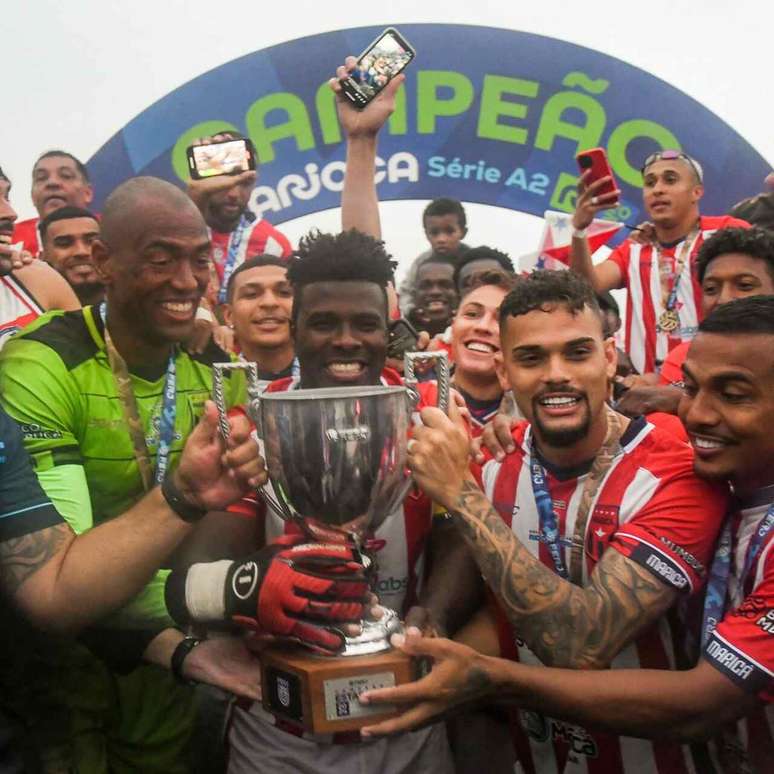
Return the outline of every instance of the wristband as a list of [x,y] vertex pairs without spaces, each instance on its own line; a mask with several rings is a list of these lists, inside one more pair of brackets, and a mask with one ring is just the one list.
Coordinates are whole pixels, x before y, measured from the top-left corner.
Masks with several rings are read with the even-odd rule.
[[171,658],[171,670],[172,674],[177,681],[186,685],[195,685],[197,681],[186,678],[183,674],[182,670],[183,664],[186,658],[194,648],[200,644],[204,640],[193,636],[187,636],[179,642],[174,651]]
[[206,510],[198,507],[186,502],[178,488],[174,482],[173,474],[168,474],[164,479],[161,485],[161,492],[169,507],[184,521],[188,523],[194,523],[200,520],[205,514]]
[[572,238],[578,238],[582,239],[586,238],[587,234],[587,228],[579,229],[573,227]]

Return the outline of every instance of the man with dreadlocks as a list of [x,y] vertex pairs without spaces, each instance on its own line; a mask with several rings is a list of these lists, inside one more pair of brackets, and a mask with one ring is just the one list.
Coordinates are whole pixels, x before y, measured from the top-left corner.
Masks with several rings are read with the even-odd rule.
[[[388,338],[388,313],[387,284],[392,280],[393,264],[382,242],[353,229],[336,235],[314,232],[302,239],[287,272],[293,288],[292,329],[300,375],[273,382],[267,389],[272,392],[312,388],[366,385],[401,385],[400,375],[385,366]],[[323,774],[346,774],[350,772],[444,772],[452,770],[444,729],[440,725],[415,733],[373,743],[362,743],[357,733],[312,736],[265,712],[259,702],[234,707],[229,737],[229,774],[275,774],[279,766],[287,770],[314,770]],[[375,587],[382,603],[404,615],[415,600],[423,576],[425,547],[432,523],[432,504],[424,494],[410,493],[399,510],[384,522],[373,537],[385,545],[378,552],[379,572]],[[258,500],[245,500],[237,510],[241,514],[264,522],[266,541],[289,540],[292,527]],[[186,598],[190,600],[192,583],[186,578]],[[435,385],[420,385],[425,396]],[[199,565],[193,565],[187,575],[197,574]]]

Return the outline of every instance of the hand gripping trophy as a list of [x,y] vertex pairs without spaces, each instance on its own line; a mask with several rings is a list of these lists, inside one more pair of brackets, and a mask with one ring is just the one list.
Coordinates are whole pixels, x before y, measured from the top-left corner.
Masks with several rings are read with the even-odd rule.
[[[350,541],[364,553],[367,538],[400,506],[412,483],[407,466],[407,450],[411,421],[419,399],[416,375],[416,362],[437,361],[439,409],[448,410],[450,375],[446,352],[406,353],[404,386],[365,386],[291,390],[284,392],[260,392],[255,363],[224,363],[215,365],[213,391],[224,435],[229,432],[223,395],[224,371],[238,369],[246,371],[249,398],[248,413],[255,425],[269,474],[269,483],[259,491],[267,505],[287,521],[296,522],[312,541],[332,542]],[[353,730],[393,713],[391,707],[360,705],[356,696],[368,689],[396,685],[416,679],[416,666],[410,657],[391,647],[389,635],[403,631],[397,612],[387,609],[379,620],[361,620],[361,635],[345,638],[343,651],[335,656],[317,654],[291,643],[275,644],[262,652],[263,706],[270,712],[300,724],[315,734]]]

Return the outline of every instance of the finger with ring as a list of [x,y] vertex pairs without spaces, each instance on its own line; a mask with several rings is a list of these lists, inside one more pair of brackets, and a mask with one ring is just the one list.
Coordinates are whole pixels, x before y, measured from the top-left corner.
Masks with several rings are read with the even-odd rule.
[[595,206],[598,204],[598,197],[596,196],[592,196],[591,200],[591,204]]
[[406,449],[409,454],[412,452],[412,448],[416,445],[417,442],[416,439],[411,439],[410,438],[407,444]]

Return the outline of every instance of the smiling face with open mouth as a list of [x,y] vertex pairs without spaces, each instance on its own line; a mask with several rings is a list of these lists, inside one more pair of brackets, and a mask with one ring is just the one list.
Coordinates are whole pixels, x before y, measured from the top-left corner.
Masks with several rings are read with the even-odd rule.
[[505,288],[495,285],[484,285],[468,293],[463,299],[452,323],[452,353],[455,365],[455,379],[469,379],[473,381],[490,380],[496,383],[495,354],[500,352],[499,321],[498,317],[500,305],[506,294]]
[[743,492],[770,484],[774,478],[772,463],[774,451],[774,336],[760,333],[742,336],[700,332],[692,342],[684,366],[685,393],[679,405],[679,416],[686,428],[694,453],[694,468],[698,476],[709,479],[730,480]]
[[294,329],[294,340],[301,373],[301,383],[304,388],[368,385],[378,384],[385,361],[387,349],[387,304],[384,290],[373,281],[316,281],[302,288],[298,315]]
[[584,461],[595,454],[606,428],[605,409],[609,379],[615,374],[616,358],[613,339],[603,339],[601,315],[587,307],[573,313],[564,304],[557,302],[514,317],[508,317],[501,327],[502,361],[501,372],[511,387],[520,410],[530,421],[541,450],[578,447],[578,462]]

